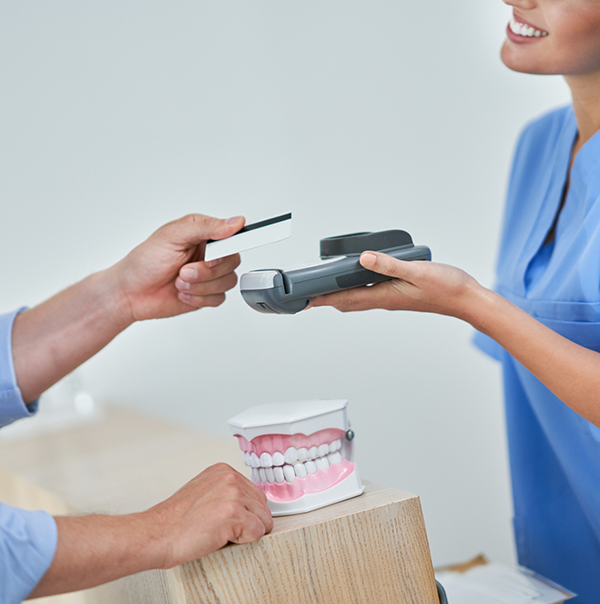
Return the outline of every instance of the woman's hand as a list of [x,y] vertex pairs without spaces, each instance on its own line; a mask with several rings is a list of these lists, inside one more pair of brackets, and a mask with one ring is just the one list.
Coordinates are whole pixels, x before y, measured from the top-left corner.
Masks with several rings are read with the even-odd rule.
[[360,256],[360,263],[365,268],[394,278],[371,286],[351,289],[336,293],[313,297],[311,307],[331,305],[341,311],[355,311],[379,308],[389,310],[408,310],[435,313],[454,316],[466,320],[471,319],[471,309],[475,298],[473,294],[478,288],[483,289],[475,280],[462,270],[448,265],[423,261],[401,261],[382,253],[367,251]]
[[203,261],[206,241],[226,238],[234,234],[244,226],[244,217],[239,217],[223,220],[198,214],[191,214],[163,226],[108,271],[113,273],[115,286],[124,304],[124,309],[131,321],[173,316],[201,308],[218,306],[225,300],[225,292],[236,286],[237,278],[234,271],[241,261],[238,254],[207,262]]

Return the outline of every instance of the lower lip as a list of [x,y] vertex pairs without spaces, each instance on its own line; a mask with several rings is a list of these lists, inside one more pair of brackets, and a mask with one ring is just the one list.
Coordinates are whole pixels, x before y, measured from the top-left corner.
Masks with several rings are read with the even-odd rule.
[[517,44],[530,44],[538,42],[544,39],[547,36],[532,37],[522,36],[514,33],[510,27],[510,23],[507,27],[506,31],[508,39]]

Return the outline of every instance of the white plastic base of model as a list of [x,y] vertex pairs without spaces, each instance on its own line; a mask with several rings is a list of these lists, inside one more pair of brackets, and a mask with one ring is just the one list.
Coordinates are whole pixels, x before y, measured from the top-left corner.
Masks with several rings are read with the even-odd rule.
[[227,256],[261,246],[280,241],[291,236],[291,218],[259,228],[244,232],[239,233],[225,239],[214,241],[207,243],[203,260],[208,261]]
[[279,516],[290,515],[308,512],[352,498],[361,495],[365,489],[355,468],[354,472],[345,478],[339,483],[332,487],[323,491],[316,493],[307,494],[295,500],[284,502],[278,502],[268,499],[268,506],[273,516]]

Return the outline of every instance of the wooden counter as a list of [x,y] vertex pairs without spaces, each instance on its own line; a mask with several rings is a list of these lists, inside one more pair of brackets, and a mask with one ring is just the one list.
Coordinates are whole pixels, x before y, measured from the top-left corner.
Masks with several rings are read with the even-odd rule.
[[[418,496],[366,482],[366,490],[362,496],[305,514],[276,518],[274,530],[255,544],[231,545],[201,559],[167,571],[149,571],[91,590],[36,600],[56,604],[163,604],[168,603],[247,604],[367,604],[438,604],[426,533]],[[59,430],[0,441],[0,501],[29,509],[45,509],[56,515],[97,512],[125,513],[143,510],[164,499],[205,468],[217,462],[226,462],[249,477],[236,441],[119,407],[107,407],[101,417]]]

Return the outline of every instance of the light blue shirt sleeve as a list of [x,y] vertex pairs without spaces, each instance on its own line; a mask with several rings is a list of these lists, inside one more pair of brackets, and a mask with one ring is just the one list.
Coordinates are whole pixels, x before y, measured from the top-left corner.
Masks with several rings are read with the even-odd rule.
[[[26,598],[40,580],[49,567],[55,554],[58,539],[56,523],[52,516],[44,511],[27,511],[12,507],[0,502],[0,604],[17,604]],[[37,410],[38,400],[26,405],[17,384],[12,355],[12,329],[15,317],[22,309],[9,313],[0,315],[0,428],[19,419],[33,415]]]
[[15,317],[24,309],[20,309],[9,313],[0,315],[0,427],[5,426],[19,419],[33,415],[37,410],[38,400],[26,405],[16,381],[12,352],[12,330]]
[[55,519],[45,511],[26,511],[0,503],[0,603],[5,604],[20,604],[30,593],[48,569],[53,559],[56,549],[58,534]]

